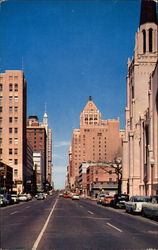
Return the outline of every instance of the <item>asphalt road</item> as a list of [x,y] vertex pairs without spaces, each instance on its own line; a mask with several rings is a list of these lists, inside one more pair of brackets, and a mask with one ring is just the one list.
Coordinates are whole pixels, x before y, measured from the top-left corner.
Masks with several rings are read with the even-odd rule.
[[140,216],[127,214],[123,210],[104,207],[96,204],[96,202],[85,199],[80,199],[79,201],[55,196],[49,196],[46,200],[42,201],[33,200],[29,202],[16,205],[4,208],[1,209],[1,249],[32,249],[34,245],[34,249],[48,250],[55,249],[67,250],[104,249],[134,249],[139,250],[144,249],[149,250],[158,249],[158,222],[147,219]]

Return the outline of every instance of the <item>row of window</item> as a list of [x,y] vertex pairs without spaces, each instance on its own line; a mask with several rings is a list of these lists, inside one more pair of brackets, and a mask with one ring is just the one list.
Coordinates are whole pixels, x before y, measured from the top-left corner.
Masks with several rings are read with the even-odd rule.
[[[14,138],[13,140],[13,138],[9,138],[9,144],[12,144],[14,140],[14,144],[18,144],[18,138]],[[0,138],[0,144],[2,144],[3,140],[4,139]],[[6,140],[5,141],[6,143]]]
[[[14,133],[12,132],[17,133],[18,133],[18,128],[9,128],[9,133]],[[3,131],[2,127],[1,129],[0,127],[0,133],[4,132]]]
[[[17,92],[18,90],[18,84],[17,83],[15,84],[11,84],[10,82],[9,87],[9,91],[13,91]],[[3,91],[3,84],[0,84],[0,91]]]
[[[18,112],[18,107],[16,106],[14,107],[10,106],[9,108],[9,112],[13,112],[13,110],[16,112]],[[0,112],[3,112],[3,108],[4,107],[0,106]]]
[[[12,102],[13,100],[13,96],[9,96],[9,102]],[[18,102],[18,96],[14,96],[14,101],[17,102]],[[3,98],[3,96],[0,96],[0,102],[2,102]]]
[[[18,148],[12,149],[13,148],[9,148],[9,155],[15,154],[13,155],[18,155]],[[3,152],[3,149],[1,147],[0,149],[0,154],[4,153]]]

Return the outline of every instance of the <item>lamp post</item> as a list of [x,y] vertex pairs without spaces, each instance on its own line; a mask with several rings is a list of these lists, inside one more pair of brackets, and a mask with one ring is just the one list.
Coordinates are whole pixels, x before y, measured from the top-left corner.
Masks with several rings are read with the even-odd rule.
[[3,187],[4,191],[4,195],[6,192],[6,175],[3,176],[4,183]]
[[122,166],[121,162],[122,164],[122,159],[119,157],[118,156],[115,160],[116,167],[115,171],[117,175],[118,179],[118,193],[121,193],[121,189],[122,179]]
[[154,180],[154,159],[152,159],[150,160],[151,170],[151,195],[153,195],[154,191],[153,178]]

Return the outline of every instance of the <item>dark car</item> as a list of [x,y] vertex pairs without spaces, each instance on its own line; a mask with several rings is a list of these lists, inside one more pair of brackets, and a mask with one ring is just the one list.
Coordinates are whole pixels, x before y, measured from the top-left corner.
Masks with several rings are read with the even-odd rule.
[[11,196],[11,194],[4,194],[4,196],[8,201],[9,206],[10,205],[15,203],[14,202]]
[[129,195],[125,194],[116,194],[115,193],[114,198],[111,204],[111,205],[116,208],[125,208],[125,202],[129,201]]

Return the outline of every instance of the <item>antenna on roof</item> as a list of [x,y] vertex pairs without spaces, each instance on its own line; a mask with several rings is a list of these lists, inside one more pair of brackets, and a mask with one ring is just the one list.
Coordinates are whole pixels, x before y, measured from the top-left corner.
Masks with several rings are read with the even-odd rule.
[[92,96],[89,96],[89,101],[92,101]]
[[45,101],[45,112],[46,114],[47,107],[47,103]]

